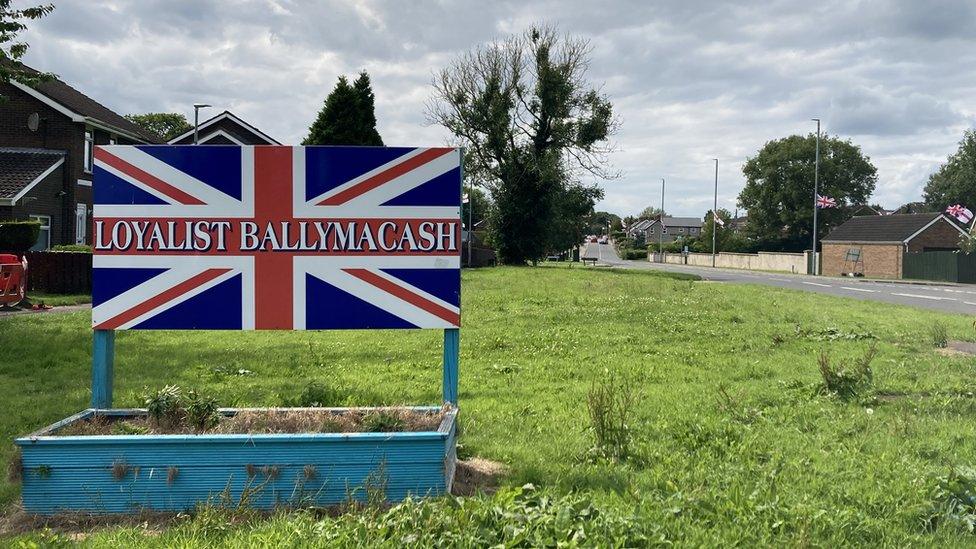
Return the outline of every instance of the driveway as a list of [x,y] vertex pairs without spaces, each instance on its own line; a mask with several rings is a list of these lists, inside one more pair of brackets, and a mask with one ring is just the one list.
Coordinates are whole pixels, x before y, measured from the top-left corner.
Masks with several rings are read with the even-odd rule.
[[915,283],[866,281],[860,279],[775,273],[654,263],[643,260],[628,261],[620,259],[612,245],[588,243],[582,256],[598,258],[598,263],[618,268],[639,269],[653,269],[694,274],[711,281],[765,285],[856,299],[907,305],[949,313],[976,314],[976,286],[932,283],[920,284]]

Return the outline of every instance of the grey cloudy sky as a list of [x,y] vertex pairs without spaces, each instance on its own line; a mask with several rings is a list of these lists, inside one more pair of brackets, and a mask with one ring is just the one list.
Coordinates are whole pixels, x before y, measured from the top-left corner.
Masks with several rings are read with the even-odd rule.
[[204,101],[231,110],[284,143],[299,143],[338,75],[368,69],[374,81],[380,132],[388,145],[437,145],[446,140],[444,129],[425,125],[424,105],[430,94],[432,74],[461,51],[543,21],[590,39],[594,48],[590,77],[610,96],[623,123],[612,160],[624,177],[604,184],[606,199],[597,207],[627,215],[659,202],[660,177],[668,178],[668,211],[698,217],[711,207],[713,157],[721,158],[719,203],[732,210],[743,183],[741,164],[769,139],[813,131],[812,117],[822,117],[825,131],[857,142],[880,170],[875,199],[890,208],[918,198],[928,174],[937,168],[976,119],[976,1],[733,1],[448,1],[341,2],[290,0],[54,0],[58,9],[27,32],[28,64],[54,73],[120,113],[172,111],[190,114],[192,102]]

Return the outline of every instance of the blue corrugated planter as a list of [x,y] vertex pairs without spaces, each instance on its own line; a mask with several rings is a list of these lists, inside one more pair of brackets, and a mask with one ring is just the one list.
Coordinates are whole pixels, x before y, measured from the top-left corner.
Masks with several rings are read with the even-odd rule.
[[[142,511],[187,511],[202,503],[244,503],[257,509],[342,503],[351,497],[365,499],[366,485],[380,486],[388,501],[397,502],[409,495],[422,497],[445,494],[450,490],[455,470],[456,409],[447,412],[437,431],[374,433],[145,435],[57,436],[58,429],[98,414],[133,417],[146,412],[142,410],[99,410],[89,409],[16,441],[22,453],[23,469],[22,499],[26,512],[46,515],[68,510],[95,513],[132,513]],[[431,407],[413,407],[423,411],[437,410]],[[228,409],[221,412],[232,414],[238,410]]]

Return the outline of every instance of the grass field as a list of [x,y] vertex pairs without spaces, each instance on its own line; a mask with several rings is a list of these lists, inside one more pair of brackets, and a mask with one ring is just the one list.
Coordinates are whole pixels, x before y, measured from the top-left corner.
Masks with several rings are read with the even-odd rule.
[[[398,506],[387,512],[372,510],[331,518],[298,511],[244,522],[211,510],[150,536],[137,527],[109,527],[86,539],[90,544],[119,546],[270,545],[472,545],[508,541],[534,545],[561,539],[593,544],[607,535],[629,544],[734,545],[972,545],[976,478],[964,468],[976,465],[976,358],[941,354],[932,343],[932,325],[943,323],[952,339],[974,340],[973,318],[757,286],[736,286],[676,279],[664,274],[547,267],[490,269],[464,273],[460,392],[463,453],[503,462],[511,470],[499,495]],[[440,397],[440,333],[432,332],[217,333],[120,333],[117,341],[116,406],[136,405],[143,388],[174,384],[213,392],[224,405],[278,405],[314,380],[337,388],[341,405],[437,403]],[[0,434],[4,461],[11,456],[11,439],[84,408],[88,400],[90,333],[87,313],[30,315],[0,320]],[[610,372],[622,377],[640,394],[630,426],[634,455],[622,464],[593,458],[586,402],[590,386]],[[862,357],[874,344],[873,382],[850,399],[819,394],[818,355],[824,350],[833,364]],[[17,485],[0,483],[0,501],[10,509],[18,496]],[[18,541],[59,541],[54,534],[36,532]]]

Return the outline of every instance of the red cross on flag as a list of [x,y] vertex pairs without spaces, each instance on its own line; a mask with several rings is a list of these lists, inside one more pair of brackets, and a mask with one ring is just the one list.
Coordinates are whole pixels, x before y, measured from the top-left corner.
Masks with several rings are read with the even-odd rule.
[[958,204],[947,207],[946,213],[952,216],[964,224],[968,224],[973,219],[974,215],[969,209],[959,204]]
[[816,203],[817,207],[822,209],[836,207],[837,204],[835,199],[827,196],[818,195]]

